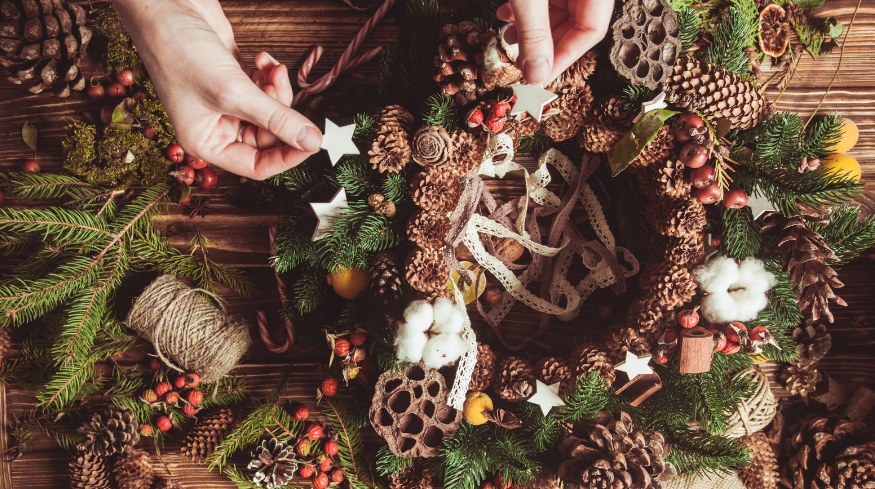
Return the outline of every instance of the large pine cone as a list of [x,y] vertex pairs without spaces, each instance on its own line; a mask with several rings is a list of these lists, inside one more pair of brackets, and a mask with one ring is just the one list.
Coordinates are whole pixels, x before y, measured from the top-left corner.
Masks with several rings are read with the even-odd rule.
[[465,177],[478,169],[482,160],[486,147],[486,142],[487,136],[485,131],[475,129],[470,132],[462,130],[457,130],[451,135],[452,153],[447,164],[447,170],[452,177]]
[[452,155],[453,149],[452,139],[443,126],[435,125],[430,126],[424,126],[417,130],[412,141],[412,156],[415,161],[424,167],[441,165],[447,162]]
[[560,382],[560,390],[567,393],[568,385],[573,376],[571,368],[567,364],[565,360],[555,357],[546,357],[539,360],[535,366],[535,370],[538,380],[549,386]]
[[[645,146],[638,157],[629,164],[629,170],[634,171],[640,171],[649,167],[663,167],[667,164],[670,157],[674,152],[674,137],[673,133],[668,125],[664,125],[653,140]],[[642,190],[649,188],[654,188],[653,183],[646,180],[642,182],[642,177],[638,177]],[[681,165],[681,170],[683,169],[683,165]]]
[[87,438],[76,446],[78,450],[92,450],[104,457],[123,452],[129,452],[139,440],[139,424],[131,411],[119,408],[114,405],[110,405],[101,412],[93,414],[91,421],[85,423],[77,430],[83,435]]
[[201,462],[211,455],[228,434],[235,429],[241,420],[240,412],[235,409],[225,407],[200,414],[197,422],[193,428],[187,433],[181,449],[182,453],[194,462]]
[[247,468],[255,472],[253,476],[253,482],[260,487],[263,483],[267,489],[273,489],[289,484],[298,468],[295,458],[294,447],[271,437],[271,440],[263,440],[251,453],[252,459]]
[[639,433],[635,431],[631,417],[625,412],[612,412],[603,411],[598,414],[597,423],[589,430],[587,438],[569,437],[560,443],[559,450],[564,460],[559,467],[558,475],[569,484],[588,489],[624,489],[628,488],[657,489],[662,488],[660,483],[670,481],[678,473],[673,465],[665,460],[669,454],[669,449],[662,434],[658,432]]
[[684,265],[691,269],[699,265],[704,256],[704,241],[699,234],[688,234],[681,237],[659,235],[655,239],[655,245],[652,250],[654,259],[665,260],[680,265]]
[[809,319],[807,319],[804,327],[798,327],[793,331],[793,336],[797,343],[797,358],[792,363],[799,365],[805,365],[819,361],[831,348],[831,336],[827,331],[825,324]]
[[73,460],[69,465],[70,470],[71,486],[74,489],[102,489],[112,487],[110,470],[106,458],[90,450],[80,451],[74,456]]
[[557,474],[542,473],[530,483],[522,489],[561,489],[563,486],[561,480]]
[[607,152],[629,131],[634,114],[633,110],[626,108],[624,100],[618,96],[613,96],[601,99],[595,102],[590,116],[584,121],[582,129],[578,135],[578,142],[584,148],[592,152],[598,153]]
[[697,112],[707,118],[713,123],[722,118],[729,120],[733,128],[748,129],[758,125],[772,112],[772,105],[751,81],[718,65],[694,58],[681,58],[675,65],[672,73],[664,84],[663,89],[667,94],[667,101],[677,107]]
[[690,272],[686,267],[668,262],[662,262],[646,269],[641,273],[640,280],[643,294],[647,297],[657,299],[659,304],[673,308],[678,307],[690,301],[695,294],[697,285]]
[[534,392],[536,380],[533,367],[527,360],[521,357],[509,356],[500,362],[494,381],[494,389],[501,398],[510,401],[522,401],[529,398]]
[[688,197],[683,199],[666,199],[658,200],[648,207],[646,216],[648,221],[659,234],[681,237],[690,234],[695,234],[702,230],[707,221],[704,207],[698,200]]
[[594,48],[586,53],[560,75],[552,85],[556,87],[573,87],[580,88],[587,86],[586,81],[596,68],[598,53]]
[[644,355],[649,353],[651,349],[651,343],[647,337],[641,335],[637,327],[619,327],[611,330],[605,334],[604,340],[604,345],[608,353],[615,364],[621,361],[625,358],[625,352],[629,351],[638,356]]
[[374,258],[369,271],[370,275],[370,287],[376,299],[385,305],[399,301],[402,294],[402,271],[395,255],[389,251],[384,251],[377,254]]
[[477,361],[469,385],[469,390],[474,391],[482,391],[489,387],[493,380],[496,368],[496,361],[497,357],[487,344],[478,342]]
[[844,489],[851,489],[871,487],[875,484],[875,437],[864,423],[850,421],[845,417],[836,415],[822,416],[813,414],[792,427],[779,462],[782,484],[793,489],[825,488]]
[[450,222],[448,217],[442,212],[420,210],[419,212],[412,214],[408,220],[407,229],[407,238],[416,245],[424,248],[441,249],[445,246],[444,239],[450,227]]
[[59,98],[69,96],[71,89],[81,91],[86,87],[86,81],[79,71],[80,62],[92,37],[92,30],[86,26],[87,17],[85,9],[78,5],[66,4],[65,0],[4,0],[0,6],[0,53],[0,63],[10,75],[7,80],[15,84],[29,85],[28,89],[31,93],[38,94],[60,82],[62,87],[58,94]]
[[591,108],[593,99],[590,88],[587,84],[581,87],[564,87],[557,91],[558,98],[551,103],[551,108],[559,109],[559,113],[543,121],[541,126],[547,136],[558,142],[563,141],[575,136],[581,129]]
[[368,154],[373,168],[383,172],[396,173],[401,171],[411,158],[412,150],[408,141],[408,131],[414,119],[411,113],[399,105],[386,106],[374,116],[377,128]]
[[607,352],[594,344],[582,344],[577,347],[571,352],[568,363],[575,379],[583,375],[593,371],[598,371],[601,378],[603,378],[607,384],[612,384],[616,378],[614,366],[614,362],[610,358]]
[[767,436],[763,432],[759,431],[749,436],[743,436],[739,439],[747,446],[750,457],[750,465],[739,473],[746,486],[751,489],[777,489],[780,478],[776,456],[771,447]]
[[432,478],[428,470],[421,463],[415,462],[412,466],[396,474],[389,474],[387,477],[389,484],[389,489],[434,489]]
[[407,280],[414,289],[427,294],[438,294],[433,297],[449,296],[447,285],[450,276],[450,270],[444,262],[440,251],[429,248],[415,248],[408,254],[405,265]]
[[444,212],[453,211],[461,194],[457,179],[448,174],[446,170],[441,167],[431,167],[425,171],[419,173],[412,179],[410,195],[415,204],[427,211]]
[[116,461],[113,468],[113,476],[117,483],[118,489],[151,489],[154,479],[153,470],[149,454],[142,450],[138,449],[129,455],[123,456]]
[[438,48],[438,54],[434,60],[434,64],[437,69],[437,74],[433,77],[441,86],[441,92],[444,96],[453,97],[458,105],[464,105],[484,95],[488,90],[481,77],[481,69],[478,63],[478,57],[482,62],[482,55],[486,42],[495,33],[491,30],[487,35],[475,22],[465,21],[457,25],[447,23],[441,30],[441,43]]

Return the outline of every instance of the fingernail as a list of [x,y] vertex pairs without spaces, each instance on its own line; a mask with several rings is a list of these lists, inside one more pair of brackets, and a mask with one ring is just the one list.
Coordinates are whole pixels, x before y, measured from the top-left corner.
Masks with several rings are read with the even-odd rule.
[[526,78],[529,83],[537,83],[543,81],[549,76],[550,70],[549,64],[546,58],[540,57],[536,57],[526,61],[524,66]]
[[315,127],[307,126],[301,133],[296,141],[298,148],[307,152],[315,152],[319,150],[322,142],[322,134]]

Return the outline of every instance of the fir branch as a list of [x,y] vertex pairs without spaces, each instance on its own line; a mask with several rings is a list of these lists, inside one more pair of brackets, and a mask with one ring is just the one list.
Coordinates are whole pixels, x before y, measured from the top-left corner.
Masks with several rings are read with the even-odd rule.
[[749,457],[747,447],[737,439],[697,432],[694,432],[685,426],[672,426],[665,434],[672,439],[672,451],[666,459],[673,464],[679,473],[688,472],[703,476],[712,473],[724,473],[729,474],[736,473],[749,465]]
[[45,240],[54,243],[64,243],[68,245],[78,245],[97,242],[104,242],[113,236],[106,226],[105,222],[89,213],[75,210],[69,210],[57,207],[51,207],[43,209],[28,209],[0,208],[0,231],[14,233],[38,233],[43,235]]
[[37,407],[44,409],[54,408],[59,410],[67,407],[73,402],[99,390],[102,384],[98,374],[94,367],[94,359],[76,359],[79,361],[70,361],[63,364],[45,386],[44,390],[37,395]]
[[376,125],[374,118],[367,114],[360,113],[355,115],[353,123],[354,122],[356,126],[353,136],[355,140],[364,142],[366,140],[371,136],[373,130]]
[[686,6],[676,10],[679,28],[679,37],[681,41],[681,54],[690,53],[693,48],[697,47],[702,24],[698,13],[692,8]]
[[763,238],[760,226],[756,224],[750,207],[745,207],[740,209],[733,209],[721,208],[721,215],[724,231],[724,241],[721,247],[721,253],[736,259],[743,259],[759,255],[763,248]]
[[714,34],[712,42],[705,50],[704,57],[709,62],[720,65],[737,74],[743,75],[750,69],[750,61],[745,50],[746,46],[750,43],[751,13],[734,5],[724,17]]
[[416,462],[414,458],[398,456],[392,453],[388,446],[384,444],[378,449],[376,465],[377,473],[382,476],[393,475],[398,474],[414,466]]
[[374,486],[374,476],[371,472],[371,468],[365,460],[365,449],[358,429],[353,426],[345,410],[341,407],[336,405],[326,397],[322,397],[321,401],[327,405],[327,409],[322,409],[323,413],[327,418],[332,427],[332,431],[337,435],[337,441],[339,449],[338,455],[340,464],[345,470],[351,486],[355,488],[366,488]]
[[[853,175],[819,170],[811,172],[799,173],[798,171],[780,168],[748,167],[743,170],[747,179],[743,184],[739,178],[739,185],[746,189],[751,195],[762,194],[785,215],[795,215],[800,212],[798,204],[800,202],[814,208],[840,205],[850,202],[863,186]],[[737,167],[737,175],[741,175],[741,167]]]
[[825,224],[810,224],[811,230],[821,235],[832,250],[839,256],[840,262],[832,265],[834,267],[845,264],[875,244],[875,216],[869,216],[861,220],[859,208],[852,205],[843,205],[832,209],[829,215],[829,222]]
[[446,97],[441,94],[433,93],[423,102],[421,111],[421,118],[425,125],[434,125],[443,126],[447,132],[452,133],[457,130],[462,129],[463,125],[460,121],[461,115],[459,108],[452,97]]
[[73,297],[64,311],[65,319],[62,331],[53,349],[52,354],[54,361],[61,366],[72,361],[82,361],[90,356],[96,334],[105,319],[104,314],[107,305],[105,294],[86,290]]
[[651,100],[656,96],[658,92],[641,85],[628,85],[624,87],[622,96],[625,108],[638,111],[643,103]]
[[[205,384],[201,390],[209,394],[204,397],[201,405],[202,409],[211,409],[219,407],[238,405],[247,399],[248,386],[245,381],[245,378],[234,375],[229,377],[225,377],[217,383]],[[216,394],[212,394],[215,390]]]
[[554,141],[541,130],[540,128],[536,133],[531,136],[520,137],[520,142],[518,150],[519,152],[538,153],[548,148]]
[[379,188],[374,180],[374,173],[370,167],[370,163],[367,156],[359,156],[355,157],[347,157],[336,167],[338,183],[346,189],[348,196],[362,197],[366,197],[371,194],[378,192]]
[[68,197],[79,199],[90,197],[101,193],[100,189],[92,184],[71,176],[52,173],[42,173],[36,174],[20,171],[12,171],[0,175],[0,182],[7,184],[9,194],[33,200],[59,199]]
[[73,450],[76,445],[85,438],[72,427],[59,422],[64,418],[76,414],[84,408],[79,406],[61,410],[43,411],[34,408],[25,412],[22,418],[16,417],[10,428],[10,435],[13,442],[7,452],[13,455],[13,459],[18,458],[25,450],[28,443],[35,433],[45,433],[56,441],[60,447],[66,450]]
[[303,276],[293,284],[291,297],[289,297],[289,302],[302,314],[306,314],[315,310],[322,302],[325,298],[327,291],[327,283],[324,275],[314,270],[305,272]]

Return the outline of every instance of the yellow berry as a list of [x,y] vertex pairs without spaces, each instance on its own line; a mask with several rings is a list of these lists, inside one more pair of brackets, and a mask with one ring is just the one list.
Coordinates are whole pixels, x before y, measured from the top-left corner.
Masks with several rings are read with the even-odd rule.
[[327,278],[328,283],[332,286],[337,294],[346,299],[353,299],[369,285],[370,277],[366,270],[354,268],[352,269],[342,269],[331,272]]
[[463,416],[465,421],[473,425],[481,425],[489,421],[485,415],[493,410],[493,402],[489,396],[482,392],[469,392],[466,397],[463,407]]
[[849,177],[853,177],[854,181],[859,183],[862,173],[860,165],[854,158],[844,154],[836,153],[829,156],[822,160],[820,168],[825,174],[831,175],[831,179],[843,179]]
[[859,135],[859,130],[855,123],[844,117],[840,131],[841,135],[834,145],[828,148],[827,151],[834,153],[844,153],[850,150],[857,143]]

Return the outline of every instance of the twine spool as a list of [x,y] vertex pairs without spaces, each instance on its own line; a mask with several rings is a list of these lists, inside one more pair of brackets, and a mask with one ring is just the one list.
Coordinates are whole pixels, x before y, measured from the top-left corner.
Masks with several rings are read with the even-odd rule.
[[742,400],[730,414],[726,436],[733,438],[738,438],[745,435],[751,435],[767,426],[775,416],[778,403],[770,389],[767,376],[755,366],[736,374],[735,378],[747,378],[753,380],[756,385],[751,396]]
[[197,373],[203,382],[215,382],[230,372],[250,347],[249,325],[242,317],[228,314],[223,307],[218,308],[205,299],[199,292],[203,292],[213,296],[222,304],[220,298],[204,290],[191,288],[171,275],[163,275],[151,283],[137,299],[127,317],[127,325],[153,344],[158,355],[165,363],[176,370]]
[[702,476],[691,473],[686,473],[675,476],[671,481],[662,483],[662,487],[666,489],[747,489],[739,476],[735,473],[729,474],[719,474],[709,473]]

